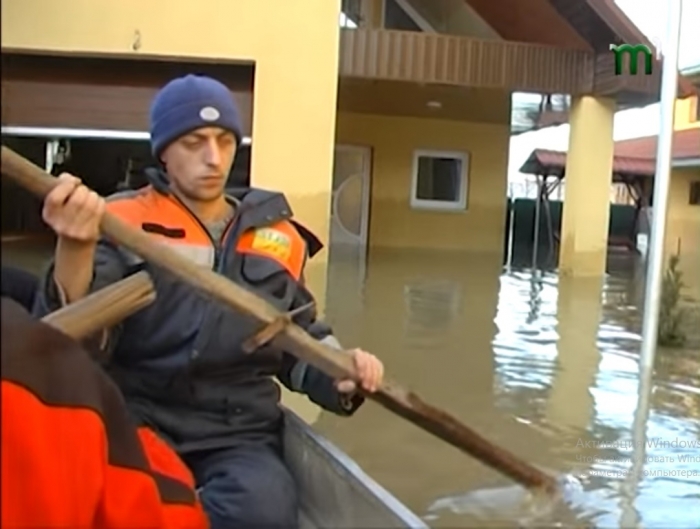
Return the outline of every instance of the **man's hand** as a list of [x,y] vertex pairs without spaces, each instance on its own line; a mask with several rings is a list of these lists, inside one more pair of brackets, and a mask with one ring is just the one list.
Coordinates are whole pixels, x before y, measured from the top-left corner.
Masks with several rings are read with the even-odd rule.
[[105,200],[82,184],[80,179],[64,172],[58,178],[58,183],[45,198],[42,214],[44,220],[58,235],[53,276],[62,302],[69,303],[79,300],[88,293],[93,278],[94,268],[93,264],[96,249],[100,234],[100,224],[106,208]]
[[[351,351],[361,387],[366,391],[372,393],[377,390],[383,381],[384,369],[383,363],[375,356],[361,349],[355,349]],[[341,380],[336,382],[336,387],[340,393],[348,394],[356,391],[357,387],[356,383],[352,380]]]
[[100,224],[105,208],[105,200],[82,184],[80,179],[67,173],[63,173],[58,178],[58,183],[48,194],[45,199],[42,214],[43,219],[55,232],[62,241],[80,245],[92,246],[96,244],[100,236]]

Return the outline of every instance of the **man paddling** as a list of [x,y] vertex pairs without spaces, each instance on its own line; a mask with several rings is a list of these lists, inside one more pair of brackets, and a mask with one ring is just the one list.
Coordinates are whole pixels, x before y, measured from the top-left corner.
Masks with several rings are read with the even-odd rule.
[[[106,347],[113,353],[107,369],[122,390],[130,408],[139,421],[150,426],[177,449],[195,475],[201,498],[214,529],[229,527],[296,527],[297,503],[293,480],[282,460],[280,392],[272,377],[276,376],[289,389],[300,392],[325,409],[341,415],[352,415],[363,402],[352,380],[337,381],[290,355],[266,345],[251,354],[243,352],[242,343],[260,329],[252,320],[202,296],[198,291],[99,237],[99,221],[105,208],[132,226],[151,233],[156,243],[168,245],[253,291],[284,312],[305,307],[294,316],[295,322],[319,340],[338,346],[329,327],[318,321],[303,279],[305,263],[320,248],[316,237],[296,223],[283,194],[248,188],[226,196],[224,189],[241,137],[238,112],[229,90],[222,83],[206,77],[189,75],[169,82],[156,96],[150,109],[152,154],[162,163],[162,170],[150,175],[150,186],[110,197],[106,203],[70,175],[61,175],[59,184],[46,198],[42,216],[58,235],[55,257],[38,295],[37,312],[39,316],[118,280],[142,266],[149,270],[156,285],[157,301],[112,331]],[[352,352],[361,386],[371,393],[382,383],[383,365],[376,357],[359,349]]]
[[1,394],[1,485],[2,493],[1,526],[14,529],[59,528],[208,529],[208,520],[196,496],[193,477],[176,453],[146,427],[136,428],[130,418],[119,390],[114,383],[91,359],[88,353],[72,339],[34,318],[16,302],[3,296],[1,310],[2,369]]

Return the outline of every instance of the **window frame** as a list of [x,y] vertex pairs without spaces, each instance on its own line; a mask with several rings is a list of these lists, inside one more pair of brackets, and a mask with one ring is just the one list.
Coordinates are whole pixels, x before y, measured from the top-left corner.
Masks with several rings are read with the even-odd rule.
[[[470,165],[470,153],[465,151],[447,151],[427,149],[417,149],[413,152],[412,175],[412,179],[410,191],[410,205],[412,209],[428,210],[448,212],[466,212],[468,209],[468,196]],[[462,170],[460,176],[459,200],[450,202],[435,200],[421,199],[417,197],[419,157],[440,158],[449,158],[461,161]]]

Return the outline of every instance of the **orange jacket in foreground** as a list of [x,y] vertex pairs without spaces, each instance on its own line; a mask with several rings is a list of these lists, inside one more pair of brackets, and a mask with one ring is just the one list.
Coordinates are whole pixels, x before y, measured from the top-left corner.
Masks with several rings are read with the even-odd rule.
[[6,298],[2,298],[1,352],[2,362],[2,425],[1,436],[2,508],[1,525],[3,529],[69,528],[158,529],[207,529],[208,522],[194,491],[192,475],[174,452],[149,429],[138,429],[131,423],[123,400],[117,388],[76,342],[46,325],[33,319],[17,304]]

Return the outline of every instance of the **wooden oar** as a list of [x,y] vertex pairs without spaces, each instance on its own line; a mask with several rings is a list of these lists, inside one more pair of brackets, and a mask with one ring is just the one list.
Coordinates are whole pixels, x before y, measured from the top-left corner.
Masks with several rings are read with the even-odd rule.
[[154,284],[147,272],[141,271],[93,293],[81,299],[45,316],[41,320],[75,339],[83,339],[101,330],[106,329],[118,323],[153,302],[156,297]]
[[[156,245],[148,235],[127,225],[111,214],[105,214],[101,223],[102,233],[146,260],[167,270],[185,282],[201,290],[228,306],[257,320],[263,327],[278,326],[280,332],[272,340],[274,345],[317,367],[332,377],[358,379],[350,355],[333,349],[321,343],[294,324],[279,326],[279,322],[283,315],[268,303],[224,277],[185,258],[162,245]],[[366,396],[433,435],[467,453],[526,487],[541,490],[553,495],[559,490],[556,480],[508,451],[495,445],[447,413],[426,403],[415,394],[387,380],[377,392]],[[20,185],[41,198],[45,197],[57,183],[56,179],[32,163],[6,147],[2,146],[2,172]]]

